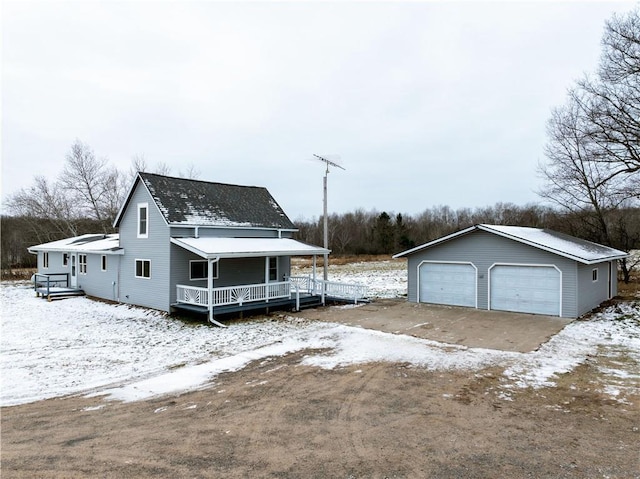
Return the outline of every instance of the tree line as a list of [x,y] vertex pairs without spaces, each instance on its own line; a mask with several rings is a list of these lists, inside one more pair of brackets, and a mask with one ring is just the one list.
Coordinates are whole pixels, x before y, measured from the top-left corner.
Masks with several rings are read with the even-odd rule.
[[[448,206],[436,206],[425,209],[422,213],[413,216],[405,214],[358,210],[343,214],[331,214],[328,219],[328,229],[329,247],[335,255],[392,255],[477,224],[516,225],[550,229],[595,242],[608,245],[624,251],[640,249],[640,208],[617,209],[603,212],[609,234],[608,239],[602,237],[600,229],[594,228],[587,219],[591,212],[567,212],[554,207],[535,204],[520,206],[510,203],[496,203],[495,205],[479,208],[465,208],[453,209]],[[299,228],[297,238],[306,242],[319,245],[323,244],[323,218],[299,222],[295,225]],[[622,278],[628,283],[632,268],[637,264],[632,260],[622,260],[621,265]]]

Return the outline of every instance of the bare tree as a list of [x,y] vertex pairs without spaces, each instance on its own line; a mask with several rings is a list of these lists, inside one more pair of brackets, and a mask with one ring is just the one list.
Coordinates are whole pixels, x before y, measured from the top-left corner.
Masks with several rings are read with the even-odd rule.
[[[606,25],[603,41],[603,51],[597,75],[592,78],[586,77],[569,91],[567,103],[553,111],[547,127],[548,142],[545,149],[547,161],[538,166],[544,182],[539,195],[561,207],[567,213],[566,220],[573,223],[572,229],[588,239],[628,251],[637,246],[640,239],[633,231],[636,223],[624,220],[623,210],[632,211],[637,207],[640,195],[640,19],[636,10],[626,15],[613,17]],[[627,281],[629,277],[627,263],[622,262],[622,268]]]
[[67,156],[64,169],[59,179],[61,187],[70,194],[70,197],[80,211],[82,216],[93,218],[108,225],[113,221],[123,194],[123,183],[120,172],[115,167],[109,166],[106,158],[97,158],[91,148],[77,139]]
[[23,188],[9,198],[7,202],[8,210],[15,215],[31,219],[29,223],[32,230],[39,242],[45,242],[65,236],[76,236],[78,232],[77,221],[79,217],[72,202],[57,182],[51,182],[43,176],[35,176],[33,185],[28,188]]
[[615,15],[606,22],[602,43],[603,48],[599,67],[595,76],[578,82],[578,89],[574,89],[574,100],[582,110],[588,122],[586,131],[598,149],[592,160],[608,164],[611,168],[608,173],[611,176],[640,172],[640,11],[636,9],[624,15]]

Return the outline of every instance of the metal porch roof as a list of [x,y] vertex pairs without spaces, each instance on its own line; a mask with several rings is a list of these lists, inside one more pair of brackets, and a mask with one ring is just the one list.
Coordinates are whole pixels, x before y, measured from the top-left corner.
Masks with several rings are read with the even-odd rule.
[[311,245],[295,240],[287,238],[236,238],[203,237],[199,238],[172,238],[171,242],[204,258],[229,258],[275,256],[304,256],[329,254],[330,250],[317,246]]
[[123,254],[124,250],[120,247],[119,238],[119,234],[86,234],[78,236],[36,245],[28,248],[28,251],[32,253],[39,251],[56,252],[71,252],[90,253],[113,254]]

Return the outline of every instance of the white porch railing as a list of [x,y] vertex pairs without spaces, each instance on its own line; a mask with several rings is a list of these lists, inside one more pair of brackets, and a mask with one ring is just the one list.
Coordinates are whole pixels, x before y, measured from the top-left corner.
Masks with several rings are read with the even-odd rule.
[[288,279],[294,284],[297,285],[301,292],[316,295],[322,295],[323,291],[325,296],[327,296],[344,299],[350,299],[356,302],[367,297],[368,287],[364,285],[353,283],[343,283],[331,281],[326,281],[319,279],[314,279],[309,276],[293,276]]
[[[295,297],[299,301],[299,294],[323,295],[333,297],[352,300],[356,302],[366,297],[367,287],[363,285],[318,280],[314,280],[310,277],[299,276],[289,277],[289,281],[213,288],[211,307],[236,304],[241,306],[245,303]],[[207,307],[209,306],[209,294],[207,288],[182,285],[177,285],[177,302]]]
[[[288,281],[284,282],[280,282],[212,288],[212,306],[218,306],[234,304],[241,305],[248,302],[259,301],[267,301],[275,299],[291,297],[291,284]],[[197,287],[182,285],[177,285],[177,302],[203,306],[209,305],[207,288]]]
[[367,294],[367,287],[363,285],[357,284],[343,283],[320,280],[324,285],[325,296],[347,299],[352,299],[356,302],[365,298]]

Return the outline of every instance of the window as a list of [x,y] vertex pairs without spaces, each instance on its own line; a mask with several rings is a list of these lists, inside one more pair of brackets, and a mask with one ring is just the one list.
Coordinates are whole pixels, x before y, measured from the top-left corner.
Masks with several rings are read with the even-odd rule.
[[68,266],[68,262],[69,256],[67,253],[63,253],[62,258],[62,265],[63,267],[67,267]]
[[278,277],[278,264],[277,257],[269,257],[268,260],[268,275],[269,281],[277,281]]
[[138,206],[138,221],[137,238],[148,238],[148,203],[139,203]]
[[101,271],[106,271],[107,269],[107,257],[106,255],[102,255],[101,258]]
[[79,256],[78,254],[79,273],[82,274],[86,274],[87,272],[87,255],[85,254],[80,254]]
[[43,252],[43,268],[49,268],[49,253],[47,252]]
[[597,282],[598,280],[598,269],[596,268],[592,270],[592,280],[593,282]]
[[[190,280],[197,280],[208,279],[208,261],[200,260],[191,260],[190,263]],[[212,277],[213,279],[218,278],[218,262],[213,263]]]
[[140,278],[150,278],[150,260],[136,259],[135,262],[135,277]]

